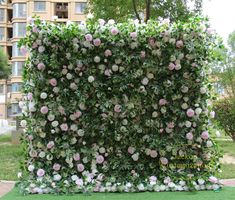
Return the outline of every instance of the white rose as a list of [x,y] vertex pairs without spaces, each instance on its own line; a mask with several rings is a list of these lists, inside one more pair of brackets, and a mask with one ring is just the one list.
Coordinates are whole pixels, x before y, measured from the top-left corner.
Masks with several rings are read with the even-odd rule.
[[19,103],[19,107],[22,109],[24,105],[25,105],[23,101],[20,101]]
[[77,132],[77,133],[80,137],[84,136],[84,130],[83,129],[79,129]]
[[149,80],[146,76],[142,81],[143,86],[144,85],[147,85],[149,81]]
[[58,87],[54,87],[53,90],[54,93],[58,93],[59,92],[59,88]]
[[53,181],[57,181],[61,180],[61,175],[57,174],[55,175],[54,175],[53,179],[55,180]]
[[202,110],[201,108],[196,108],[195,111],[196,114],[199,115],[201,114]]
[[188,104],[186,103],[184,103],[181,105],[182,109],[187,109],[188,108]]
[[35,104],[34,102],[29,102],[28,107],[29,111],[31,112],[35,112],[36,111]]
[[167,185],[170,187],[175,187],[176,186],[175,183],[171,182]]
[[162,114],[166,113],[166,108],[164,107],[161,108],[161,112]]
[[67,79],[70,80],[71,80],[73,76],[71,75],[73,74],[68,73],[66,76]]
[[138,161],[139,157],[139,153],[136,153],[132,155],[132,158],[134,161]]
[[78,128],[76,124],[72,124],[71,127],[72,132],[73,131],[77,131]]
[[201,89],[200,87],[200,92],[201,94],[205,94],[207,91],[208,90],[204,87],[202,87]]
[[220,131],[217,130],[215,133],[217,137],[221,137],[221,135]]
[[89,76],[88,78],[88,82],[92,83],[95,79],[94,78],[93,76]]
[[74,175],[70,178],[74,181],[78,180],[78,176],[76,175]]
[[154,74],[150,73],[148,73],[147,76],[147,78],[152,79],[154,78]]
[[141,191],[145,190],[144,185],[142,183],[137,186],[137,187],[139,191]]
[[41,158],[44,158],[46,154],[44,153],[46,152],[42,151],[39,153],[39,157]]
[[181,87],[181,92],[186,93],[188,92],[188,87],[184,86]]
[[94,58],[94,62],[99,63],[101,59],[99,58],[101,57],[97,56]]
[[47,93],[43,92],[40,94],[40,98],[42,99],[46,99],[47,97]]
[[58,121],[53,121],[52,124],[53,127],[57,127],[59,125]]
[[119,69],[118,65],[114,64],[113,66],[112,64],[112,71],[116,72],[116,71],[120,70]]
[[47,118],[48,118],[49,121],[53,121],[55,118],[55,116],[51,114],[49,114]]
[[198,179],[198,183],[201,185],[202,185],[206,182],[202,179]]
[[190,121],[186,121],[185,124],[186,127],[189,128],[191,127],[192,123]]
[[20,123],[21,127],[25,128],[27,124],[27,121],[26,120],[22,120]]
[[207,141],[206,144],[207,147],[209,148],[213,146],[213,145],[212,141]]
[[105,153],[105,149],[106,148],[102,147],[100,149],[99,147],[99,151],[101,154]]
[[152,114],[152,117],[155,118],[159,115],[158,114],[155,110]]
[[34,165],[29,165],[28,167],[28,171],[30,171],[30,172],[34,171],[35,168]]

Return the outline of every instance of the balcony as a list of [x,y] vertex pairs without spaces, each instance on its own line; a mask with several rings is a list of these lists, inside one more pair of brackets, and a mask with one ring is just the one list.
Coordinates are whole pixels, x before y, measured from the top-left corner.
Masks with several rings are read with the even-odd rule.
[[68,3],[55,3],[55,16],[58,16],[58,19],[68,19]]

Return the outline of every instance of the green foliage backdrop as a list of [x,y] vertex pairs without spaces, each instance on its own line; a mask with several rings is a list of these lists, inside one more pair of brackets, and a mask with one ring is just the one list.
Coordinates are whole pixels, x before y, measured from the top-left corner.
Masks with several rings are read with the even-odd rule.
[[176,23],[170,24],[168,20],[159,21],[150,21],[146,24],[138,24],[133,21],[117,24],[112,20],[105,22],[101,20],[96,23],[90,21],[85,25],[77,25],[70,22],[66,25],[52,24],[33,19],[28,27],[29,34],[21,43],[21,50],[25,53],[25,46],[29,51],[29,57],[24,72],[25,87],[25,102],[21,103],[24,115],[21,125],[25,127],[25,141],[27,145],[25,167],[21,188],[25,193],[58,193],[120,191],[132,192],[137,191],[161,191],[217,189],[220,184],[215,175],[219,168],[217,146],[211,138],[208,129],[210,117],[213,113],[210,106],[210,91],[211,85],[208,81],[208,64],[212,59],[212,50],[216,46],[215,37],[206,21],[200,17],[190,18],[188,23]]

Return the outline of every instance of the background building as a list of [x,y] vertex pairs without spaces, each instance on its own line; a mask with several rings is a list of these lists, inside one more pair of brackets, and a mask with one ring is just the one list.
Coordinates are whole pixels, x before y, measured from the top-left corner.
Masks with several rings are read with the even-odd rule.
[[26,23],[27,17],[36,15],[40,16],[41,20],[53,21],[55,15],[58,17],[57,22],[65,22],[69,20],[79,23],[82,21],[85,21],[84,11],[87,5],[87,0],[33,0],[5,0],[0,6],[0,47],[6,52],[9,57],[9,61],[12,72],[11,77],[7,80],[0,80],[0,119],[12,119],[16,115],[22,112],[21,111],[18,105],[18,103],[22,96],[21,92],[22,80],[22,68],[26,59],[21,53],[17,47],[17,43],[26,33]]

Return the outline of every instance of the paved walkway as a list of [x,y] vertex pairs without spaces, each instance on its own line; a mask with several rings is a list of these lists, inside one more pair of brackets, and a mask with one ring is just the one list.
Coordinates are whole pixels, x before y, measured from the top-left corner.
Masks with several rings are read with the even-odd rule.
[[[10,192],[13,188],[15,184],[15,182],[13,181],[0,181],[0,198],[6,194],[6,193]],[[226,179],[222,180],[223,185],[226,186],[235,187],[235,179]]]
[[15,184],[15,182],[13,181],[0,181],[0,197],[4,196],[4,195],[12,190]]

